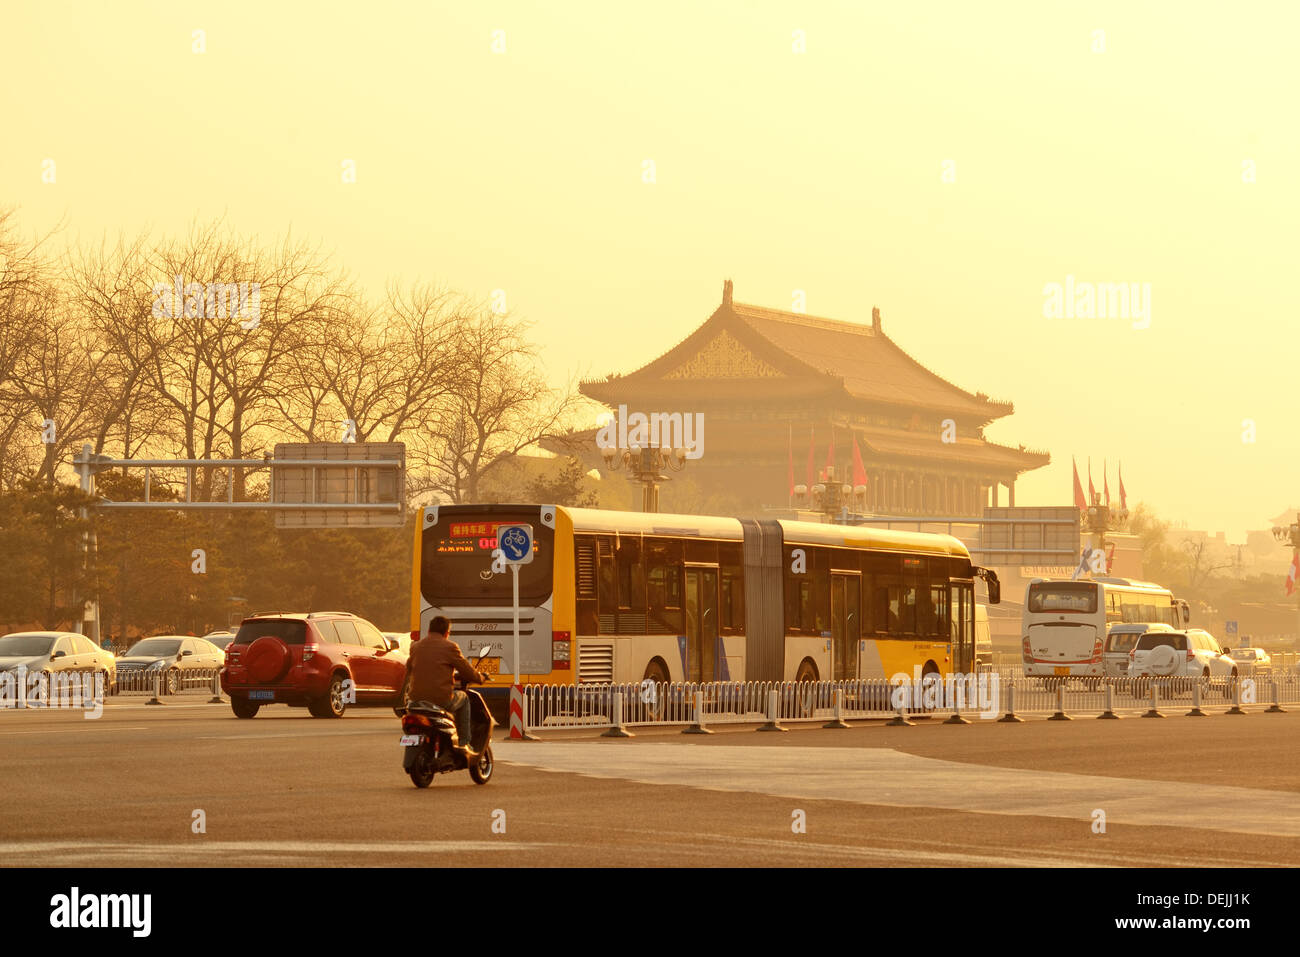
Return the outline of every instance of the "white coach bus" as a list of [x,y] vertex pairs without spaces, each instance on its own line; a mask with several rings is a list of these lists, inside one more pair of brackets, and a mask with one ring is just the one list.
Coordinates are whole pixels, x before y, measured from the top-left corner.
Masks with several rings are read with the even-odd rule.
[[1110,626],[1116,624],[1164,624],[1178,629],[1190,623],[1190,612],[1186,601],[1175,598],[1167,588],[1151,583],[1108,577],[1082,580],[1032,580],[1027,587],[1022,632],[1022,657],[1025,676],[1056,680],[1078,677],[1098,680],[1104,675],[1103,648]]

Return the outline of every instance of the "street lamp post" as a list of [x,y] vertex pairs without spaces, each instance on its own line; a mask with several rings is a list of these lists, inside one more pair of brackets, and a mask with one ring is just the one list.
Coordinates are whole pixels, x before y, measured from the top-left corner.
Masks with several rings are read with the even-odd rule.
[[[1289,526],[1274,526],[1271,531],[1275,539],[1280,543],[1290,546],[1293,552],[1293,563],[1300,557],[1300,513],[1297,513],[1297,521]],[[1300,587],[1296,587],[1297,603],[1297,642],[1300,642]]]
[[[1102,503],[1100,494],[1094,493],[1092,503],[1084,513],[1083,524],[1090,535],[1096,535],[1097,546],[1105,556],[1106,545],[1105,536],[1107,531],[1117,531],[1125,526],[1130,515],[1126,507],[1114,510],[1107,504]],[[1107,562],[1107,572],[1109,572],[1109,562]]]
[[633,448],[621,451],[613,446],[600,449],[607,470],[614,471],[624,467],[628,470],[630,477],[642,484],[643,498],[642,512],[653,513],[659,510],[659,484],[671,479],[663,471],[680,471],[685,467],[686,453],[685,449],[662,448],[658,447]]
[[819,511],[830,521],[841,519],[847,520],[849,512],[857,513],[864,510],[867,486],[861,485],[855,487],[836,479],[836,468],[828,467],[824,472],[823,481],[809,488],[803,485],[797,485],[794,489],[794,499],[796,505]]

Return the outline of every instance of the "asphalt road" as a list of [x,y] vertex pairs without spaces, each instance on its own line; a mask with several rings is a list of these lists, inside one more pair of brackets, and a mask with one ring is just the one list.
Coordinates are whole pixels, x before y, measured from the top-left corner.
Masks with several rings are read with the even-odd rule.
[[[903,729],[865,721],[846,731],[801,727],[781,735],[731,727],[706,737],[645,730],[632,740],[601,739],[594,731],[553,733],[544,742],[496,742],[497,773],[487,786],[474,786],[465,772],[439,776],[429,790],[416,790],[401,770],[400,728],[390,709],[354,709],[339,721],[312,719],[303,710],[274,706],[248,722],[235,719],[227,706],[172,703],[159,708],[115,698],[96,721],[77,711],[0,711],[0,860],[9,865],[117,866],[448,865],[766,866],[778,865],[863,866],[1294,866],[1300,863],[1300,712],[1146,720],[947,724],[931,720]],[[1098,810],[1105,813],[1105,833],[1093,833]],[[206,830],[193,831],[199,810]]]

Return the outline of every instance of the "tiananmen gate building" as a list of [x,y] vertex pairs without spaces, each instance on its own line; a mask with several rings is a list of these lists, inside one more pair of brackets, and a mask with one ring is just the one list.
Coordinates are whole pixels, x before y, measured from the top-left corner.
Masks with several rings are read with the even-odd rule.
[[[580,392],[616,411],[621,405],[631,412],[703,414],[703,455],[685,468],[694,481],[733,500],[736,513],[788,504],[790,458],[795,483],[806,483],[810,457],[819,481],[832,442],[839,481],[852,481],[854,439],[859,447],[866,476],[867,511],[877,515],[976,516],[987,505],[1014,505],[1016,477],[1050,462],[1048,453],[992,443],[983,437],[984,426],[1013,412],[1012,404],[960,389],[907,354],[883,332],[879,309],[873,309],[871,325],[815,317],[736,302],[727,280],[720,305],[699,328],[667,352],[633,372],[580,383]],[[568,445],[594,467],[602,467],[594,429],[574,435]],[[671,482],[664,488],[666,510],[671,510]]]

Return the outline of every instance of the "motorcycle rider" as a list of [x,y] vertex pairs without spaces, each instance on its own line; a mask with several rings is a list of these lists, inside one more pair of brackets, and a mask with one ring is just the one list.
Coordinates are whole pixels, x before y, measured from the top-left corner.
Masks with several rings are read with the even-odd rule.
[[485,682],[484,678],[463,655],[458,645],[449,639],[450,620],[443,616],[436,616],[431,620],[426,637],[412,644],[406,667],[409,679],[408,702],[428,701],[454,714],[459,744],[470,750],[470,701],[466,692],[455,689],[454,676],[458,676],[467,684]]

